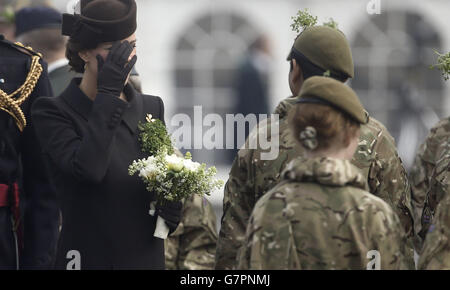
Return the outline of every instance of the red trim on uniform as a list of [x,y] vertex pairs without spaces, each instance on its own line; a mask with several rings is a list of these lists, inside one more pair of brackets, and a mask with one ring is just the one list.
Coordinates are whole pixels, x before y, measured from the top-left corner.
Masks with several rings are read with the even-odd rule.
[[5,184],[0,184],[0,207],[8,207],[9,205],[9,200],[8,196],[9,190],[9,186]]
[[[0,207],[10,207],[14,222],[14,231],[17,233],[19,248],[22,248],[22,235],[20,219],[20,210],[19,205],[20,201],[19,196],[19,188],[17,182],[12,185],[13,188],[5,184],[0,184]],[[9,197],[10,194],[12,194],[12,198]]]

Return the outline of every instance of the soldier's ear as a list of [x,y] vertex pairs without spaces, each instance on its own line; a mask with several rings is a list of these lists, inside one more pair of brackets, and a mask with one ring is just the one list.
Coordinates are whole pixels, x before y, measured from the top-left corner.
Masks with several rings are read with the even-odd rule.
[[300,66],[296,60],[297,59],[293,59],[291,60],[292,64],[292,78],[295,83],[300,83],[298,82],[303,81],[303,74]]

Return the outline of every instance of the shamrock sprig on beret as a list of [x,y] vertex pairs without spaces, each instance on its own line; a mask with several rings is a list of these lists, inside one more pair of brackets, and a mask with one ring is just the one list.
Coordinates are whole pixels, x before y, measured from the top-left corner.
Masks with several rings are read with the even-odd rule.
[[438,68],[437,69],[441,70],[443,76],[445,80],[448,80],[450,77],[450,52],[446,54],[442,54],[435,50],[434,51],[438,56],[437,60],[437,64],[432,65],[431,64],[430,69]]
[[[317,25],[318,21],[318,17],[313,15],[309,13],[308,8],[303,9],[305,10],[298,10],[297,15],[292,17],[293,22],[291,25],[292,30],[297,33],[301,33],[300,32],[308,27]],[[324,21],[322,25],[330,27],[334,29],[338,29],[338,24],[333,18],[329,18],[329,20],[325,22]]]
[[330,27],[334,29],[338,29],[338,24],[333,18],[329,18],[329,21],[327,22],[323,22],[323,25],[326,26]]
[[303,11],[301,10],[298,11],[296,16],[292,17],[293,22],[291,25],[292,30],[298,33],[299,33],[306,28],[310,26],[313,26],[317,24],[317,17],[312,16],[309,12],[307,8],[306,7]]

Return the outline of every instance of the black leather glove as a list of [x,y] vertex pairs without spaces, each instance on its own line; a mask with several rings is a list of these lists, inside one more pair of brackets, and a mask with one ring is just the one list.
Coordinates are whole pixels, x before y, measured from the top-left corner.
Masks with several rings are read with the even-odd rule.
[[97,92],[109,94],[119,97],[125,85],[126,80],[131,70],[137,61],[137,56],[135,55],[128,63],[128,60],[134,48],[127,40],[123,42],[115,42],[112,47],[105,61],[103,59],[100,55],[97,55],[98,69]]
[[180,222],[182,213],[182,202],[176,202],[165,201],[161,202],[157,202],[155,209],[156,209],[156,215],[162,217],[169,228],[169,234],[175,231],[177,227]]

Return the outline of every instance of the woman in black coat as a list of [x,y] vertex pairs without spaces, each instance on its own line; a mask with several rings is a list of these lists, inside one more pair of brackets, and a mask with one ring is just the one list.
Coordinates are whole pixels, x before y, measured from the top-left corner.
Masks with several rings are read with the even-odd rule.
[[[155,198],[154,194],[147,191],[139,176],[128,176],[128,167],[134,160],[146,157],[142,151],[138,139],[138,121],[144,121],[147,114],[164,121],[164,106],[162,100],[158,97],[139,94],[132,86],[127,84],[130,72],[136,61],[135,49],[136,7],[134,0],[95,0],[82,2],[81,15],[63,15],[63,33],[70,36],[66,54],[73,69],[83,74],[82,78],[73,80],[67,89],[57,98],[42,98],[33,105],[33,119],[60,201],[63,223],[57,251],[56,269],[164,269],[164,241],[153,236],[157,218],[149,215],[149,205]],[[181,203],[169,203],[163,206],[157,204],[157,213],[163,217],[171,230],[175,230],[180,218]]]

